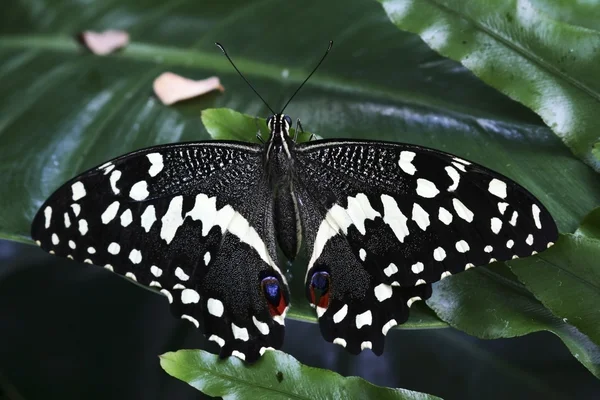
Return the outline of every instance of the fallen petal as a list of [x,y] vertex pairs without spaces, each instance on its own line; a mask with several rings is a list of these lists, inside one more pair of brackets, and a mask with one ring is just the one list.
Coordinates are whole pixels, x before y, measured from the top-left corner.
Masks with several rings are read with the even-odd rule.
[[155,79],[153,84],[154,92],[164,105],[170,105],[176,102],[196,97],[214,90],[224,91],[224,87],[222,86],[218,77],[210,77],[206,79],[197,81],[191,80],[170,72],[165,72]]
[[109,30],[102,32],[84,31],[81,35],[81,39],[86,47],[95,54],[100,55],[107,55],[122,47],[126,46],[129,42],[129,35],[127,32],[118,30]]

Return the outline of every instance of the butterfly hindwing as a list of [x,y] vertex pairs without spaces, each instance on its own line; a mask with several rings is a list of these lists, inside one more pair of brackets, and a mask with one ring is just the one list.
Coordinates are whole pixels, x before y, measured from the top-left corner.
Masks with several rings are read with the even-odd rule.
[[302,205],[301,215],[309,259],[306,277],[306,288],[308,299],[316,305],[322,332],[326,339],[341,344],[353,353],[369,347],[379,354],[383,351],[383,339],[390,327],[408,319],[408,307],[416,300],[427,298],[432,292],[429,284],[472,267],[534,254],[547,248],[557,239],[557,229],[551,216],[539,201],[518,184],[495,172],[449,154],[418,146],[378,142],[325,140],[297,146],[295,163],[297,170],[296,192]]
[[102,266],[161,292],[168,298],[175,314],[201,327],[208,338],[220,344],[222,357],[232,354],[252,362],[268,347],[280,348],[284,332],[283,320],[289,301],[287,284],[277,265],[274,227],[272,223],[272,197],[265,181],[260,147],[228,142],[208,142],[160,146],[128,154],[86,172],[66,183],[53,194],[40,209],[32,224],[32,236],[43,249],[57,255]]

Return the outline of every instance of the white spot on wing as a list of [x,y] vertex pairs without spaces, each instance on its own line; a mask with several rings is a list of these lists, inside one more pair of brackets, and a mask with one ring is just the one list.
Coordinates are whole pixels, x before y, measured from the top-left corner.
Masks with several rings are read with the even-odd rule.
[[383,271],[385,275],[389,277],[398,272],[398,268],[397,267],[394,263],[390,263]]
[[473,221],[473,217],[474,215],[459,199],[455,198],[454,198],[452,202],[453,202],[453,206],[458,216],[469,223]]
[[129,258],[133,264],[139,264],[140,263],[142,259],[142,255],[140,251],[136,249],[132,249],[129,255]]
[[368,310],[363,313],[356,316],[356,321],[355,321],[357,329],[361,329],[361,327],[367,325],[367,326],[372,324],[372,314],[370,310]]
[[396,320],[392,319],[387,322],[387,323],[383,325],[382,330],[382,334],[385,336],[392,327],[397,325],[397,324]]
[[514,242],[511,238],[511,240],[508,240],[506,244],[506,247],[510,249],[514,246]]
[[213,334],[208,339],[209,341],[213,341],[217,343],[220,347],[223,347],[225,343],[225,340],[218,336]]
[[271,332],[270,331],[268,324],[264,322],[260,321],[253,316],[252,315],[252,319],[254,324],[261,334],[266,335],[267,335]]
[[239,339],[243,341],[247,341],[249,340],[249,336],[248,331],[246,328],[241,328],[232,323],[231,325],[232,329],[232,332],[235,339]]
[[491,220],[491,229],[493,233],[498,234],[500,231],[502,227],[502,222],[499,218],[495,217],[494,216]]
[[391,297],[392,297],[393,291],[392,287],[389,285],[382,283],[380,284],[374,288],[374,293],[376,297],[379,302],[382,302]]
[[407,222],[407,218],[400,210],[397,205],[397,202],[391,196],[383,194],[385,195],[381,195],[381,199],[384,209],[383,211],[384,213],[383,221],[391,228],[395,235],[402,244],[404,239],[408,235],[409,231],[406,222]]
[[446,209],[443,207],[439,207],[438,219],[446,225],[450,225],[451,221],[452,223],[453,218],[452,214]]
[[194,318],[188,315],[184,314],[182,314],[181,317],[183,319],[185,319],[193,323],[196,327],[197,328],[199,328],[199,322]]
[[167,298],[170,304],[174,303],[173,302],[173,298],[170,292],[166,289],[161,289],[160,292],[164,294]]
[[359,194],[355,197],[348,197],[348,203],[346,211],[352,222],[356,227],[358,231],[362,234],[366,234],[365,221],[367,219],[373,219],[377,216],[381,216],[378,212],[373,209],[367,197],[363,194]]
[[134,200],[138,201],[142,201],[148,197],[149,193],[147,189],[147,182],[145,181],[139,181],[132,186],[130,190],[129,196]]
[[231,355],[236,357],[240,359],[245,361],[246,357],[245,354],[237,350],[233,350],[231,354]]
[[361,248],[359,251],[359,256],[362,261],[365,261],[366,257],[366,252],[365,250]]
[[501,215],[505,215],[504,214],[509,204],[505,202],[499,202],[498,205],[499,213],[500,211]]
[[484,251],[487,253],[491,253],[493,251],[493,247],[491,245],[487,245],[486,247],[485,245]]
[[223,303],[220,300],[212,298],[209,298],[207,302],[207,309],[210,314],[217,317],[221,317],[223,315],[224,309]]
[[179,279],[183,281],[185,281],[189,280],[190,277],[179,267],[177,267],[175,271],[175,276]]
[[333,343],[341,346],[345,348],[347,344],[346,340],[342,338],[335,338],[333,341]]
[[68,228],[71,226],[71,221],[69,216],[67,212],[65,212],[64,215],[64,225],[67,229]]
[[465,253],[470,250],[470,248],[468,244],[465,240],[461,240],[456,243],[456,250],[461,253]]
[[400,168],[406,173],[413,176],[416,171],[416,170],[415,166],[411,163],[416,155],[414,152],[406,151],[402,151],[400,154],[399,162],[398,163]]
[[114,242],[113,242],[111,243],[110,243],[107,249],[107,251],[111,254],[115,255],[119,253],[120,251],[120,246],[118,243]]
[[411,266],[411,269],[414,274],[418,274],[422,272],[424,269],[424,264],[421,262],[417,262]]
[[85,235],[88,231],[88,224],[86,220],[84,219],[82,219],[78,221],[78,229],[81,235]]
[[151,273],[156,277],[160,277],[161,276],[163,272],[162,269],[161,269],[154,265],[152,265],[150,269]]
[[348,310],[348,306],[349,305],[345,304],[333,315],[333,322],[337,324],[338,323],[339,323],[346,317]]
[[361,350],[368,349],[372,349],[372,342],[370,341],[365,341],[361,343]]
[[78,204],[72,204],[71,207],[75,216],[78,217],[80,213],[81,209],[80,205]]
[[124,276],[132,280],[137,281],[136,275],[131,272],[127,272]]
[[426,281],[422,279],[418,279],[415,284],[415,286],[417,286],[421,285],[426,284]]
[[70,240],[69,240],[68,244],[71,249],[75,249],[76,247],[76,243],[74,241]]
[[495,178],[490,181],[488,188],[488,191],[492,194],[500,198],[505,199],[507,196],[507,187],[506,183]]
[[203,257],[205,265],[208,265],[210,263],[211,257],[210,252],[206,252]]
[[72,190],[72,198],[75,202],[76,201],[86,196],[86,191],[84,186],[82,182],[76,182],[71,186]]
[[164,216],[161,218],[162,228],[161,226],[160,237],[168,244],[172,241],[178,229],[183,223],[182,211],[183,199],[182,195],[172,198],[169,204],[168,209]]
[[442,280],[452,275],[451,272],[447,271],[445,271],[441,274],[440,279],[441,280]]
[[446,252],[445,251],[442,247],[439,247],[435,249],[433,253],[433,256],[435,260],[440,262],[444,260],[446,256]]
[[132,214],[129,208],[126,211],[121,214],[120,219],[121,225],[124,227],[126,227],[131,224],[132,220]]
[[198,302],[200,298],[199,294],[194,290],[192,289],[184,289],[181,293],[181,300],[183,304],[198,303]]
[[149,232],[154,222],[156,221],[155,208],[153,205],[149,205],[145,210],[141,216],[141,225],[147,233]]
[[426,179],[421,178],[417,179],[417,184],[416,193],[420,196],[426,198],[434,198],[440,192],[437,188],[434,183]]
[[449,186],[447,190],[451,192],[455,191],[458,187],[460,180],[460,174],[451,166],[446,166],[445,169],[448,175],[451,179],[453,183],[451,184],[453,185]]
[[162,154],[156,153],[152,153],[146,155],[151,164],[151,166],[148,171],[149,175],[152,177],[156,176],[163,168],[164,167]]
[[45,223],[45,227],[47,230],[50,226],[52,213],[52,208],[49,206],[47,206],[44,210]]
[[412,211],[412,220],[416,222],[420,229],[421,228],[424,232],[430,224],[429,215],[419,204],[415,203],[414,203]]
[[529,234],[526,239],[526,243],[530,246],[533,244],[534,240],[533,235],[531,234]]
[[533,204],[532,207],[532,213],[536,227],[539,229],[541,229],[542,228],[540,218],[540,213],[541,211],[539,207],[535,204]]
[[512,226],[516,226],[516,224],[518,216],[518,212],[516,211],[514,211],[509,222]]
[[91,254],[95,254],[96,252],[95,248],[93,247],[88,247],[87,250],[88,253]]
[[101,220],[103,224],[107,224],[112,221],[115,217],[119,209],[120,205],[119,201],[114,201],[108,206],[101,216]]
[[111,174],[109,178],[111,187],[112,189],[114,194],[119,194],[120,192],[116,185],[122,174],[120,170],[114,170]]
[[407,302],[408,307],[411,307],[414,302],[419,300],[423,300],[420,298],[422,297],[416,296],[409,298]]
[[51,237],[52,243],[54,245],[58,245],[59,243],[60,242],[58,237],[56,233],[53,233]]

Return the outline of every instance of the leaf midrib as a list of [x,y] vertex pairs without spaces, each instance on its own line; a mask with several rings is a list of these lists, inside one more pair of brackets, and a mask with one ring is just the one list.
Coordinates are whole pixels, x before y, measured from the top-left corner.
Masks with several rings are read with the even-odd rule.
[[[359,81],[319,72],[308,81],[307,86],[334,90],[344,93],[363,95],[378,99],[417,106],[455,116],[463,120],[475,120],[481,118],[494,118],[498,116],[481,109],[463,106],[455,102],[446,101],[443,97],[434,97]],[[208,52],[196,49],[165,46],[141,42],[132,42],[124,49],[104,58],[111,57],[154,63],[159,65],[202,69],[221,74],[232,74],[236,73],[224,56],[218,50]],[[0,50],[35,50],[79,54],[85,57],[100,57],[87,53],[72,37],[59,34],[37,35],[33,33],[23,35],[8,35],[0,36]],[[296,68],[258,61],[236,56],[234,61],[246,76],[299,84],[308,76],[309,70],[302,68]],[[281,72],[286,69],[290,72],[287,78],[281,78]]]
[[577,89],[579,89],[598,102],[600,102],[600,93],[593,90],[579,80],[561,71],[561,70],[533,52],[529,51],[518,43],[506,39],[502,34],[487,26],[478,22],[470,16],[453,9],[446,5],[441,3],[436,0],[427,0],[442,11],[454,15],[459,18],[467,21],[477,29],[484,33],[503,45],[513,50],[539,67],[569,84]]

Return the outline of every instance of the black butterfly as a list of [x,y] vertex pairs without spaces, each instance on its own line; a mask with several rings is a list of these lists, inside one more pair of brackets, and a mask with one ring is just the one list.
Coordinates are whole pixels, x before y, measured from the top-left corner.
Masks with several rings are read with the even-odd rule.
[[304,240],[309,258],[305,279],[306,296],[316,310],[324,339],[339,344],[355,354],[368,347],[378,355],[383,352],[384,338],[390,328],[407,320],[412,302],[431,296],[431,283],[475,266],[534,254],[551,246],[558,236],[554,221],[542,204],[520,185],[497,173],[447,153],[415,145],[356,140],[320,140],[299,144],[290,136],[291,118],[281,112],[267,118],[270,135],[264,145],[230,141],[213,141],[163,145],[129,153],[79,175],[59,188],[43,205],[33,221],[32,236],[43,249],[57,255],[102,266],[160,291],[167,297],[175,314],[201,327],[209,339],[218,343],[221,357],[233,355],[252,363],[267,349],[281,347],[284,334],[284,318],[289,306],[289,289],[277,255],[277,245],[290,261],[295,258]]

